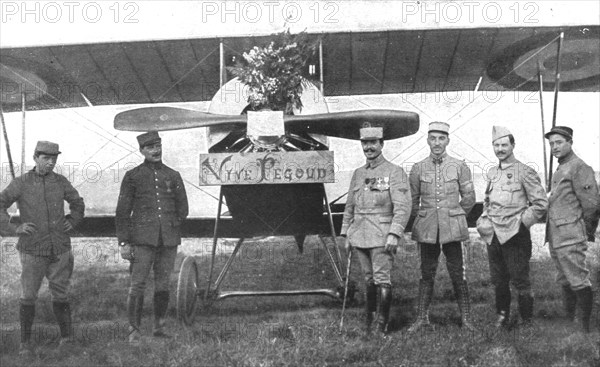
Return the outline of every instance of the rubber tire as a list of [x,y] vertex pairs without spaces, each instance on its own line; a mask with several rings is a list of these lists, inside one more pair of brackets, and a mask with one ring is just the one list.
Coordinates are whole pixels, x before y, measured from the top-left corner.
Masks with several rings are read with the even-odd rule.
[[193,256],[186,256],[184,259],[180,268],[179,276],[177,286],[177,317],[179,321],[188,326],[193,324],[198,306],[199,302],[198,294],[199,284],[199,271],[198,266]]

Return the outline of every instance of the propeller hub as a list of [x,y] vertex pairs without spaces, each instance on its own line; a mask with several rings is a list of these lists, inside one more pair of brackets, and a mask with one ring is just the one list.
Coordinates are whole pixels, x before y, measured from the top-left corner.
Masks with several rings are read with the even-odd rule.
[[256,149],[253,150],[264,151],[275,151],[280,150],[280,147],[287,142],[287,138],[285,135],[273,136],[254,136],[248,135],[248,137]]

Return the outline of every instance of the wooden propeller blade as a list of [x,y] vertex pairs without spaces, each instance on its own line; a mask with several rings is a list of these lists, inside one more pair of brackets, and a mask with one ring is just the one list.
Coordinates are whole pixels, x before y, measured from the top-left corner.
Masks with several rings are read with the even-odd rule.
[[160,131],[185,129],[202,127],[219,126],[244,127],[247,122],[246,115],[226,115],[214,114],[198,111],[172,107],[147,107],[137,109],[124,111],[116,115],[114,121],[114,126],[116,130],[135,131]]
[[393,110],[362,110],[360,111],[352,111],[331,113],[310,115],[286,116],[285,121],[286,132],[295,133],[305,132],[321,134],[329,136],[357,140],[360,138],[359,131],[365,122],[370,122],[373,127],[383,127],[384,131],[383,137],[387,140],[391,140],[414,134],[419,130],[419,114],[412,112]]
[[[419,130],[419,114],[412,112],[389,110],[363,110],[361,111],[353,111],[306,115],[285,115],[284,120],[286,132],[298,134],[303,133],[313,133],[349,139],[359,140],[359,130],[367,120],[372,126],[383,127],[385,140],[390,140],[414,134]],[[147,107],[123,112],[116,115],[114,122],[114,127],[119,130],[136,131],[148,131],[152,130],[161,131],[216,126],[244,127],[247,123],[247,115],[222,115],[171,107]]]

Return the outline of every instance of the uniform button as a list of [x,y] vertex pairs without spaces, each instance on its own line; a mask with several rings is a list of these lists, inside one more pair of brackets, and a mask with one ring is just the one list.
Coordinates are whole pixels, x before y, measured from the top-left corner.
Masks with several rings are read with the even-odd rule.
[[155,181],[158,181],[157,177],[156,179],[155,177]]
[[437,199],[438,203],[440,200],[441,199]]
[[437,209],[440,209],[439,205],[438,207],[437,205]]
[[161,207],[158,207],[158,210],[161,210]]
[[160,202],[160,199],[158,199],[157,202]]

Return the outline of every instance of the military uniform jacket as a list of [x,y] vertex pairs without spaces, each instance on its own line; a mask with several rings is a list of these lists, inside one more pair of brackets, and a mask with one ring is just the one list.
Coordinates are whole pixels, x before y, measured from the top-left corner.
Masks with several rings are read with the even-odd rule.
[[412,198],[412,214],[415,218],[412,229],[412,238],[418,242],[434,244],[438,242],[438,234],[440,244],[467,240],[469,235],[466,217],[475,204],[475,193],[470,170],[464,162],[445,154],[438,160],[431,156],[414,165],[411,170],[409,179]]
[[[14,234],[17,226],[8,222],[10,218],[6,210],[17,201],[20,213],[20,219],[22,223],[34,223],[37,231],[30,235],[21,235],[18,240],[17,249],[22,252],[33,255],[42,256],[58,255],[71,250],[70,235],[64,231],[65,221],[69,221],[74,228],[83,220],[85,207],[84,201],[65,176],[53,172],[43,175],[38,174],[34,169],[15,179],[0,194],[0,227],[4,235]],[[64,201],[69,202],[70,214],[65,217],[64,206]]]
[[480,229],[481,219],[490,219],[493,231],[485,234],[480,230],[483,239],[490,245],[494,232],[500,244],[504,244],[518,232],[521,224],[528,228],[534,224],[544,220],[548,206],[548,202],[545,191],[537,172],[530,167],[517,160],[515,162],[491,168],[487,173],[487,186],[482,217],[478,223],[478,230]]
[[116,229],[119,242],[126,242],[136,245],[147,245],[158,246],[161,238],[164,246],[178,246],[181,242],[181,225],[188,214],[188,201],[182,178],[178,172],[161,163],[153,163],[145,161],[145,162],[126,173],[122,182],[116,212]]
[[387,234],[394,234],[401,237],[410,215],[410,190],[407,176],[403,169],[396,165],[391,163],[381,155],[376,159],[357,169],[353,174],[344,213],[341,231],[341,235],[347,235],[351,245],[355,247],[366,248],[381,247],[385,246]]
[[593,169],[580,159],[574,152],[560,161],[559,165],[552,178],[552,188],[549,198],[549,205],[547,227],[547,237],[551,245],[557,248],[582,242],[590,238],[592,242],[600,213],[600,199]]

